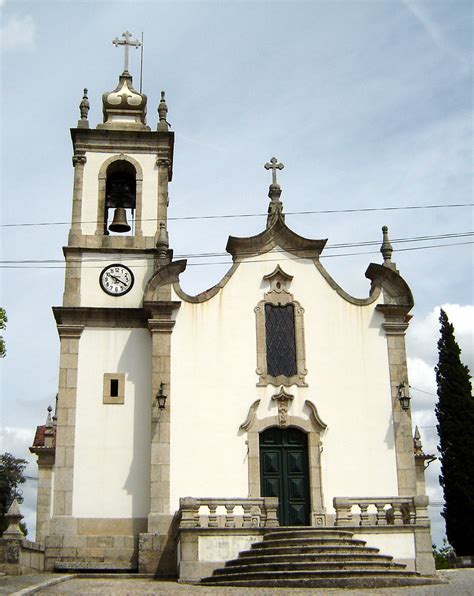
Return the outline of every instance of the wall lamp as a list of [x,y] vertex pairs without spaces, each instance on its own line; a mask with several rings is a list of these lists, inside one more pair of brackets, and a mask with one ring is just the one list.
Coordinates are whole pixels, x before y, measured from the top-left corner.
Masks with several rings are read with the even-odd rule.
[[156,396],[156,397],[158,404],[159,409],[161,410],[165,409],[167,399],[167,395],[164,392],[164,382],[161,382],[160,385],[159,390]]
[[410,409],[410,403],[411,397],[409,394],[409,386],[407,382],[404,381],[399,384],[398,388],[398,397],[402,410],[407,411]]

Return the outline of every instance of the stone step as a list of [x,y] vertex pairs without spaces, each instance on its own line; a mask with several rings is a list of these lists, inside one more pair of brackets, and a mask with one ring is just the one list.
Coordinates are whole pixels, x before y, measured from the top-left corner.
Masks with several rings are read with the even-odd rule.
[[374,570],[362,570],[364,569],[348,570],[341,569],[335,570],[323,570],[317,572],[310,570],[258,571],[242,573],[234,573],[218,574],[216,569],[213,576],[204,579],[205,583],[213,583],[225,581],[244,580],[276,580],[321,578],[362,577],[370,577],[382,575],[386,577],[405,577],[410,578],[417,577],[416,572],[406,571],[395,569]]
[[330,538],[339,538],[352,539],[353,533],[348,531],[328,529],[320,529],[314,530],[306,528],[302,529],[298,529],[296,528],[289,530],[285,528],[280,531],[272,531],[264,535],[263,539],[264,541],[283,538],[319,538],[323,539]]
[[396,587],[423,585],[433,585],[442,583],[439,579],[431,577],[396,575],[389,576],[378,574],[354,577],[355,576],[341,576],[340,574],[336,577],[329,577],[313,576],[309,578],[265,579],[241,579],[227,580],[224,578],[217,578],[211,582],[207,581],[211,578],[206,578],[200,582],[206,585],[229,585],[237,587],[263,587],[308,588],[350,588],[354,589],[373,588]]
[[260,542],[252,544],[251,549],[263,549],[282,546],[288,547],[295,546],[339,546],[343,547],[348,546],[366,546],[366,541],[361,540],[337,538],[307,538],[304,537],[300,538],[287,538],[264,540]]
[[282,571],[286,571],[290,572],[297,571],[309,571],[318,573],[322,570],[349,570],[356,573],[368,570],[390,570],[388,571],[396,570],[405,571],[405,565],[397,563],[384,561],[372,561],[368,562],[362,561],[309,561],[295,562],[281,561],[279,562],[254,562],[247,564],[236,565],[222,568],[216,570],[214,575],[222,575],[239,573],[246,576],[250,573],[265,571],[265,572]]
[[388,555],[380,555],[375,553],[365,554],[343,553],[323,554],[314,553],[274,555],[258,554],[258,556],[250,557],[243,557],[227,561],[225,567],[245,564],[262,563],[277,563],[281,561],[294,562],[317,561],[321,562],[354,561],[364,562],[379,561],[389,563],[394,559]]
[[349,554],[353,553],[360,554],[379,554],[379,548],[356,545],[350,546],[305,545],[307,546],[285,546],[261,548],[253,548],[250,550],[242,551],[238,556],[246,557],[250,556],[251,557],[262,555],[304,554]]

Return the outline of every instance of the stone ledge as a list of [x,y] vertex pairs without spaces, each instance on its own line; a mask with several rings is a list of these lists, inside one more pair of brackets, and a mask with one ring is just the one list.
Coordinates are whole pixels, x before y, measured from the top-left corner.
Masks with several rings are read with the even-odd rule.
[[76,561],[56,561],[54,564],[54,569],[60,571],[78,571],[82,570],[87,571],[95,570],[104,571],[131,571],[137,568],[136,564],[124,562],[100,561],[84,561],[80,562]]

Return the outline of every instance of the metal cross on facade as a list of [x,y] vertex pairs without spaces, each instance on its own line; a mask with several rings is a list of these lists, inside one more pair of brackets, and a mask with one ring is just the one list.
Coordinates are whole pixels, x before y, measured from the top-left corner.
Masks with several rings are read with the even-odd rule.
[[277,158],[273,157],[272,157],[270,161],[270,163],[265,163],[264,168],[268,170],[271,169],[272,171],[272,183],[273,185],[277,185],[276,172],[277,169],[282,170],[285,166],[281,163],[276,163],[278,162]]
[[125,50],[124,65],[124,71],[128,71],[129,61],[129,47],[133,46],[137,49],[142,45],[140,41],[131,39],[132,33],[126,31],[121,35],[126,39],[120,40],[116,38],[111,42],[117,47],[123,45]]

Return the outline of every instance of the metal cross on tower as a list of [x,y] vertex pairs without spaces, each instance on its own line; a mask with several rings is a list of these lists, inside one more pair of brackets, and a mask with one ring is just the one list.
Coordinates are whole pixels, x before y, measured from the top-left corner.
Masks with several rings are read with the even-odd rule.
[[276,172],[277,169],[282,170],[285,166],[281,163],[276,163],[278,162],[277,158],[273,157],[272,157],[270,161],[270,163],[265,163],[264,168],[268,170],[271,169],[272,171],[272,183],[273,185],[277,185]]
[[136,40],[131,40],[132,33],[126,31],[121,35],[126,39],[120,40],[116,37],[112,42],[116,47],[123,45],[125,50],[124,65],[124,71],[128,71],[129,61],[129,47],[133,46],[137,49],[142,45],[140,41],[135,39]]

